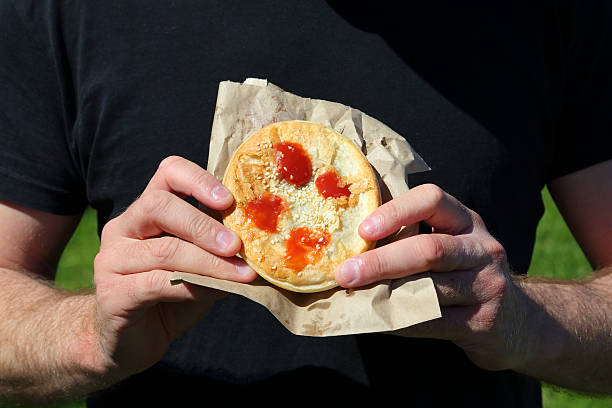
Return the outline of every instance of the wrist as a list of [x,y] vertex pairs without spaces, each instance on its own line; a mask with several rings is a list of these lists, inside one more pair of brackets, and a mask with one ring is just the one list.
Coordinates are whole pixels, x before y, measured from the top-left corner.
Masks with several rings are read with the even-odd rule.
[[74,342],[71,352],[73,362],[72,367],[73,377],[87,389],[91,388],[100,389],[119,381],[118,368],[112,359],[103,348],[101,344],[99,331],[96,322],[96,304],[94,295],[79,296],[80,299],[72,299],[73,302],[78,302],[82,312],[78,324],[78,330],[75,331]]
[[560,296],[565,289],[563,285],[522,276],[515,276],[514,282],[518,292],[522,318],[521,329],[518,334],[522,339],[520,348],[517,352],[520,356],[513,370],[527,374],[539,371],[541,366],[552,364],[562,358],[569,340],[568,333],[556,318],[548,309],[550,296]]

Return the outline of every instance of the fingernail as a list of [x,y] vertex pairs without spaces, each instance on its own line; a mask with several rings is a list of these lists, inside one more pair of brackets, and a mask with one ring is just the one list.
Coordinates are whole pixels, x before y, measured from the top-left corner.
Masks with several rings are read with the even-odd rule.
[[236,265],[237,273],[243,276],[250,276],[253,272],[252,268],[249,265],[245,264],[238,264],[240,265]]
[[235,240],[234,233],[231,232],[226,230],[223,230],[218,233],[216,237],[216,241],[218,245],[221,249],[225,249],[230,247],[234,244]]
[[214,199],[217,201],[223,202],[227,200],[230,196],[230,192],[225,187],[221,185],[217,185],[212,189],[211,193]]
[[373,235],[377,233],[379,229],[380,225],[379,220],[377,216],[371,216],[362,222],[361,227],[362,231],[369,235]]
[[344,262],[341,268],[340,274],[345,285],[350,285],[355,284],[359,280],[360,270],[359,263],[355,260],[349,260]]

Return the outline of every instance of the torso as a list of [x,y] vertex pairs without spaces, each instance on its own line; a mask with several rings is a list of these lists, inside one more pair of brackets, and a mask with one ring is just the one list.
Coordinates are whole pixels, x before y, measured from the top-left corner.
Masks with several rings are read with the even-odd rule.
[[[128,1],[114,4],[82,2],[80,25],[67,26],[67,47],[71,47],[70,64],[75,69],[77,117],[72,136],[87,180],[88,200],[99,210],[100,226],[123,211],[141,192],[163,157],[179,154],[205,167],[218,81],[262,77],[297,95],[340,102],[369,113],[405,137],[433,170],[409,177],[409,184],[435,183],[481,214],[492,234],[505,246],[514,271],[525,274],[529,264],[537,224],[542,212],[540,193],[552,159],[545,149],[554,136],[554,123],[558,114],[555,26],[544,5],[529,5],[529,13],[497,4],[482,2],[480,18],[452,3],[445,4],[446,11],[421,4],[407,14],[391,5],[363,15],[338,14],[326,2],[282,2],[271,4],[226,1],[214,4]],[[403,388],[418,401],[483,401],[493,397],[497,406],[523,400],[536,405],[540,402],[538,384],[511,372],[486,373],[472,365],[455,345],[439,341],[401,339],[384,335],[314,339],[290,335],[263,308],[234,296],[219,302],[203,322],[176,342],[159,365],[127,382],[132,388],[102,398],[146,390],[152,380],[168,384],[194,380],[210,398],[233,388],[231,384],[243,384],[256,398],[282,384],[324,390],[331,383],[346,387],[339,398],[400,398]]]

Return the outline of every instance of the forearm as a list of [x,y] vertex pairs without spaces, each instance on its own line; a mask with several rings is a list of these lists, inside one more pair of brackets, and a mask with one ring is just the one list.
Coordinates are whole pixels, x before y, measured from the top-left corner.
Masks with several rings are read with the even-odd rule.
[[62,400],[79,398],[110,383],[110,364],[98,344],[95,327],[95,299],[93,295],[76,295],[56,289],[52,285],[21,272],[0,268],[0,308],[3,312],[0,319],[0,401],[13,402]]
[[554,384],[581,391],[599,393],[612,393],[612,267],[597,271],[592,278],[576,281],[569,281],[534,278],[518,279],[518,285],[525,296],[527,305],[524,330],[526,351],[524,360],[515,370]]

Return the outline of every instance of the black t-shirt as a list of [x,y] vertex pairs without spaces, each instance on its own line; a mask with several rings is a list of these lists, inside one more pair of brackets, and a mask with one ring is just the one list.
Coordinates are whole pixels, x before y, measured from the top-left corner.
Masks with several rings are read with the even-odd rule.
[[[514,272],[525,273],[529,265],[536,227],[543,210],[539,192],[547,181],[610,158],[606,138],[612,129],[608,112],[612,106],[610,8],[608,2],[531,2],[521,5],[509,1],[439,2],[412,2],[400,9],[395,3],[377,2],[364,7],[319,1],[204,2],[188,1],[73,1],[22,0],[0,2],[0,198],[56,214],[78,214],[89,204],[97,209],[100,229],[139,195],[163,158],[174,153],[205,166],[218,81],[262,77],[298,95],[340,102],[371,114],[407,138],[433,170],[409,177],[409,185],[434,182],[482,215],[490,231],[505,247]],[[89,406],[141,404],[249,404],[334,405],[377,403],[399,404],[410,398],[414,405],[541,406],[539,382],[510,371],[490,372],[477,368],[451,342],[402,338],[379,334],[325,338],[298,337],[289,333],[261,306],[236,296],[217,302],[207,317],[173,344],[166,356],[157,365],[88,400]]]

